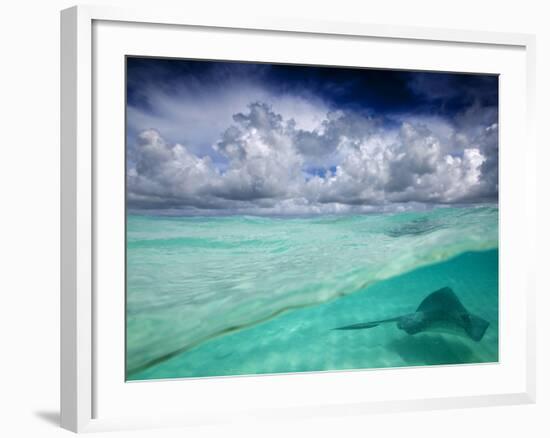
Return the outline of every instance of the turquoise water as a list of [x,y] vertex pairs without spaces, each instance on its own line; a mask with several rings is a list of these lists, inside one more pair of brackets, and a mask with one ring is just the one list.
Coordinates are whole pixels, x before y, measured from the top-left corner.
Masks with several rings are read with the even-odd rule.
[[[129,216],[127,224],[127,378],[131,380],[388,367],[489,362],[498,361],[498,209],[491,207],[449,208],[413,213],[297,218],[220,217],[165,217]],[[444,332],[430,332],[408,335],[392,323],[365,330],[335,331],[329,329],[354,323],[387,318],[413,312],[426,295],[444,286],[450,286],[469,310],[491,323],[481,342]]]

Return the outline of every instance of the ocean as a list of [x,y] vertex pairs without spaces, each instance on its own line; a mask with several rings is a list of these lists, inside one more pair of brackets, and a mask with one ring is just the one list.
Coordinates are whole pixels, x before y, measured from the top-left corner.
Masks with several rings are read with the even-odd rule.
[[[277,217],[252,217],[246,216],[178,217],[131,215],[127,216],[126,375],[128,380],[137,380],[338,370],[498,362],[498,209],[492,206],[440,208],[425,211],[344,216]],[[489,326],[480,342],[446,331],[428,331],[409,336],[393,322],[362,330],[338,331],[333,328],[413,313],[425,296],[442,287],[450,287],[468,310],[489,322]]]

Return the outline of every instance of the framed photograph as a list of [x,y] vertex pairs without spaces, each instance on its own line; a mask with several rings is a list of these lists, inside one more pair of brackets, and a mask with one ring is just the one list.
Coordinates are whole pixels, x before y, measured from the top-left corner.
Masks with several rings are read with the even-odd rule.
[[531,258],[535,234],[533,111],[534,37],[526,35],[297,20],[252,19],[230,20],[171,12],[75,7],[62,11],[62,219],[61,424],[70,431],[86,431],[216,423],[243,418],[271,419],[533,402],[535,397],[533,280]]

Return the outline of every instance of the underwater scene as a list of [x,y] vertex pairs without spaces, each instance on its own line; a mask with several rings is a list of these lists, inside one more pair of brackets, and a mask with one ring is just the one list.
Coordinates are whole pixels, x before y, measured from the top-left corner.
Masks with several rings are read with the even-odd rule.
[[129,381],[494,363],[499,360],[499,76],[494,74],[393,69],[359,65],[328,65],[275,63],[246,60],[213,60],[126,56],[125,197],[126,208],[125,377]]
[[383,213],[345,216],[281,217],[230,216],[220,217],[167,217],[128,215],[127,223],[127,380],[136,380],[360,369],[393,367],[498,362],[498,209],[491,206],[440,208],[421,212]]

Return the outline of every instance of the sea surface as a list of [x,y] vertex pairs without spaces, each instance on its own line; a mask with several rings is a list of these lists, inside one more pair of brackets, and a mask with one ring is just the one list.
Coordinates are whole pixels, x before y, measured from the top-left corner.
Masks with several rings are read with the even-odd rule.
[[[219,217],[161,217],[129,215],[127,219],[127,354],[127,380],[216,376],[491,362],[498,362],[498,209],[491,206],[462,208],[442,208],[421,212],[392,213],[349,216],[320,216],[296,218],[231,216]],[[384,319],[414,312],[424,297],[441,287],[450,287],[469,311],[487,320],[490,324],[482,340],[477,342],[459,334],[435,331],[408,335],[392,322],[364,330],[338,331],[332,328],[368,321]]]

